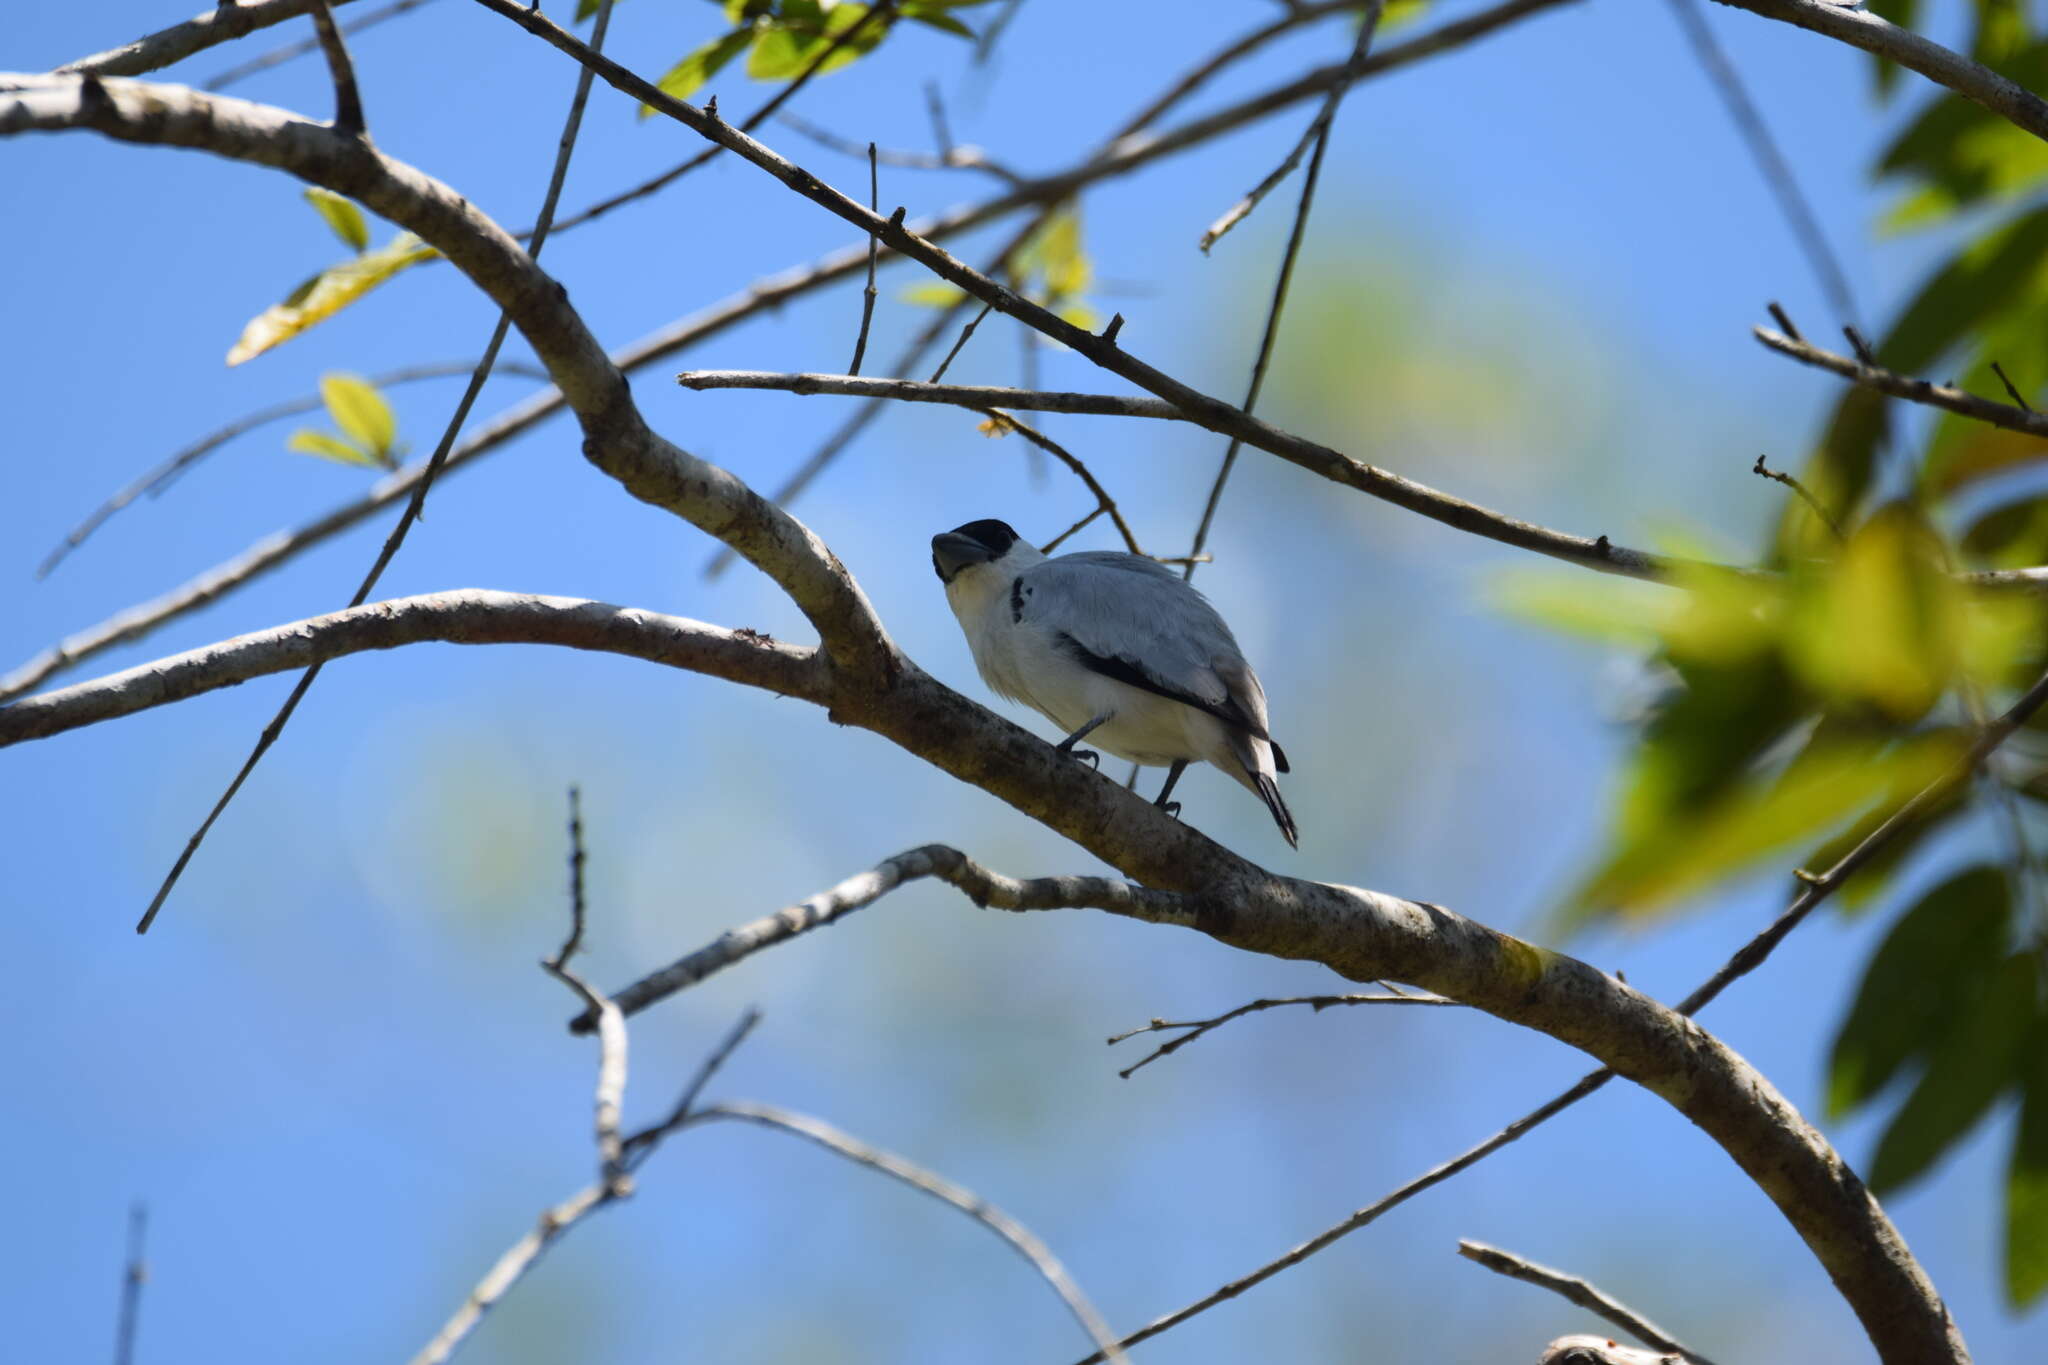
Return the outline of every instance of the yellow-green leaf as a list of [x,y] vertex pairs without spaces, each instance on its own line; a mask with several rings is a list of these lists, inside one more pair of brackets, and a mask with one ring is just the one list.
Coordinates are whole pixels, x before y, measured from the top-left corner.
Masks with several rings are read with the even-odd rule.
[[320,386],[323,402],[338,428],[381,463],[389,464],[396,435],[396,419],[389,405],[375,387],[358,376],[340,372],[331,372],[322,376]]
[[[662,91],[679,100],[686,100],[753,41],[755,31],[749,26],[733,30],[703,45],[680,60],[657,83]],[[637,115],[644,119],[656,111],[650,106],[642,104]]]
[[304,193],[307,200],[340,240],[358,253],[365,251],[369,243],[369,229],[362,210],[351,200],[322,187],[314,186],[307,189]]
[[1600,641],[1647,647],[1654,644],[1683,605],[1680,596],[1667,586],[1535,567],[1514,566],[1494,576],[1486,591],[1492,605],[1505,613],[1560,632]]
[[904,289],[898,296],[900,301],[918,306],[937,308],[950,308],[965,298],[965,292],[954,285],[940,283],[930,283]]
[[1902,504],[1882,509],[1855,531],[1832,570],[1806,583],[1793,609],[1786,636],[1787,658],[1817,691],[1849,704],[1868,703],[1895,720],[1909,721],[1924,713],[1942,695],[1955,674],[1965,633],[1960,592],[1941,562],[1939,542],[1916,514]]
[[2022,1104],[2009,1167],[2006,1194],[2005,1285],[2009,1304],[2023,1310],[2048,1291],[2048,1025],[2037,1025],[2022,1067]]
[[368,452],[346,441],[329,434],[308,428],[303,428],[293,432],[287,441],[287,449],[344,464],[371,467],[381,467],[380,461]]
[[230,366],[241,364],[328,318],[401,271],[439,254],[410,233],[402,232],[385,246],[323,271],[303,285],[285,301],[266,310],[247,325],[226,358]]

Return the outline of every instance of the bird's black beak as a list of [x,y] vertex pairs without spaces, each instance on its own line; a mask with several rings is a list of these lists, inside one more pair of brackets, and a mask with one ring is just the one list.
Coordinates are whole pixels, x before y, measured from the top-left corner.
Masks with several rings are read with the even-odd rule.
[[950,584],[954,577],[965,568],[992,561],[995,557],[990,547],[956,530],[935,536],[932,541],[933,563],[935,571],[942,583]]

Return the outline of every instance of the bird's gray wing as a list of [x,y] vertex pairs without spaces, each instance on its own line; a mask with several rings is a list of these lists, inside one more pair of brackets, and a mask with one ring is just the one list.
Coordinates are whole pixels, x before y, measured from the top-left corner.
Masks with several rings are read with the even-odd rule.
[[1074,659],[1097,673],[1202,710],[1231,726],[1269,741],[1264,694],[1223,619],[1201,594],[1164,566],[1129,554],[1084,551],[1050,560],[1023,572],[1012,584],[1009,606],[1015,623],[1045,628]]

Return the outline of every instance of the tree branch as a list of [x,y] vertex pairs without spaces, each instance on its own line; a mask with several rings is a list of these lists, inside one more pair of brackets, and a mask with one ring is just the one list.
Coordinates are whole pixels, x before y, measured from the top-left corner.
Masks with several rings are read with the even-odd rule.
[[[631,1015],[761,951],[838,920],[909,882],[932,876],[959,889],[979,907],[1020,911],[1063,908],[1096,908],[1156,923],[1194,924],[1196,912],[1185,898],[1109,878],[1071,876],[1016,880],[990,870],[955,849],[934,843],[899,854],[806,900],[728,931],[712,942],[615,993],[621,1011]],[[569,1023],[572,1032],[588,1033],[596,1021],[589,1010]]]
[[814,701],[826,700],[825,677],[815,650],[772,640],[751,630],[732,631],[692,620],[598,602],[477,590],[463,590],[380,602],[250,634],[0,707],[0,747],[50,736],[350,654],[431,641],[459,644],[546,644],[624,655]]
[[505,232],[454,190],[357,139],[279,109],[174,86],[70,76],[0,76],[0,135],[88,128],[121,141],[194,148],[276,168],[344,194],[414,233],[443,253],[509,316],[546,366],[583,429],[585,456],[639,499],[676,514],[730,545],[776,581],[813,623],[836,665],[872,677],[887,676],[896,654],[867,600],[836,558],[811,532],[727,471],[688,454],[651,431],[633,402],[625,378],[597,343],[561,288]]
[[1156,1017],[1145,1025],[1108,1037],[1107,1044],[1114,1045],[1141,1034],[1171,1030],[1189,1030],[1180,1036],[1162,1044],[1132,1066],[1119,1071],[1120,1078],[1127,1079],[1138,1070],[1196,1040],[1218,1027],[1249,1014],[1286,1006],[1307,1005],[1318,1013],[1330,1007],[1384,1004],[1432,1007],[1458,1006],[1461,1002],[1433,995],[1389,991],[1381,993],[1362,993],[1257,999],[1208,1019],[1189,1021],[1170,1021]]
[[1715,0],[1720,3],[1828,36],[1906,67],[1984,107],[2039,138],[2048,139],[2048,102],[1995,72],[1908,29],[1899,27],[1870,12],[1823,0]]
[[1886,395],[1942,409],[1992,425],[2048,439],[2048,414],[1989,400],[1954,387],[1917,379],[1844,355],[1834,353],[1769,328],[1753,327],[1753,336],[1767,348]]
[[1482,1243],[1460,1239],[1458,1253],[1491,1271],[1548,1289],[1576,1305],[1602,1317],[1668,1356],[1680,1357],[1690,1365],[1714,1365],[1710,1360],[1680,1343],[1668,1333],[1583,1278],[1572,1276]]
[[1045,1279],[1085,1331],[1111,1361],[1125,1361],[1114,1334],[1056,1256],[1030,1230],[981,1197],[896,1154],[864,1143],[818,1119],[762,1104],[731,1102],[703,1107],[691,1114],[689,1123],[724,1120],[746,1122],[796,1135],[847,1159],[899,1181],[966,1214],[1005,1241]]
[[[138,76],[175,63],[197,53],[310,12],[318,0],[245,0],[237,4],[222,4],[187,21],[113,49],[76,60],[57,68],[54,74],[72,73],[105,76]],[[352,0],[328,0],[337,7]]]

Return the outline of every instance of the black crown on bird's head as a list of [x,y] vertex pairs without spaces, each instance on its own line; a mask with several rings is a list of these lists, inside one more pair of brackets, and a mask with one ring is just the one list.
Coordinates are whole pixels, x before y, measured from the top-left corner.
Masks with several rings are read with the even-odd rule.
[[1021,538],[1006,522],[994,519],[983,519],[970,522],[932,539],[934,569],[942,583],[949,583],[964,568],[1001,559]]

